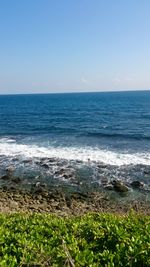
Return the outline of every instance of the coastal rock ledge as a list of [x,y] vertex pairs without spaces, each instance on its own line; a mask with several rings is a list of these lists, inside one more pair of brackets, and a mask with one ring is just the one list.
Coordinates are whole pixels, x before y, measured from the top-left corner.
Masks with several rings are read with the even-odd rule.
[[[122,202],[109,198],[109,196],[103,192],[86,192],[88,193],[76,192],[72,193],[64,192],[61,188],[53,189],[50,191],[46,191],[44,187],[43,190],[38,190],[40,185],[37,185],[37,189],[34,193],[17,191],[14,187],[12,190],[6,188],[0,191],[0,212],[27,212],[54,213],[62,216],[73,215],[79,215],[84,214],[88,212],[103,212],[124,213],[128,213],[131,209],[144,214],[150,215],[150,202],[133,200],[129,202]],[[123,187],[121,187],[121,192],[126,189]],[[120,184],[118,185],[120,191]]]

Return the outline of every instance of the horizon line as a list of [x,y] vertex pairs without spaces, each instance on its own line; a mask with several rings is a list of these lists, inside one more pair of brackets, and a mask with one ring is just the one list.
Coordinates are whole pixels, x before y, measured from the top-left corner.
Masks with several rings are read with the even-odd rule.
[[68,91],[60,92],[33,92],[29,93],[31,92],[26,93],[22,92],[24,93],[0,93],[0,96],[5,96],[9,95],[7,96],[16,95],[40,95],[57,94],[77,94],[84,93],[82,94],[91,93],[119,93],[123,92],[121,93],[130,92],[145,92],[150,91],[150,89],[128,89],[124,90],[109,90],[93,91],[76,91],[66,92]]

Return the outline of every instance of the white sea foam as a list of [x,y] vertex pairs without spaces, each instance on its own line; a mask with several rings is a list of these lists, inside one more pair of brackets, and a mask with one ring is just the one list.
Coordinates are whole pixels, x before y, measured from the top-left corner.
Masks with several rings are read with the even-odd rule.
[[15,139],[9,138],[1,138],[0,141],[0,143],[6,143],[4,142],[9,143],[15,143],[17,141]]
[[7,141],[7,142],[1,139],[0,146],[0,155],[6,155],[4,156],[14,157],[18,156],[26,158],[33,158],[50,157],[54,157],[62,159],[72,160],[91,161],[97,161],[112,165],[119,165],[117,166],[133,164],[135,165],[138,164],[143,164],[150,165],[150,153],[137,153],[133,154],[125,153],[121,153],[112,151],[102,150],[98,148],[88,147],[40,147],[36,145],[19,144]]

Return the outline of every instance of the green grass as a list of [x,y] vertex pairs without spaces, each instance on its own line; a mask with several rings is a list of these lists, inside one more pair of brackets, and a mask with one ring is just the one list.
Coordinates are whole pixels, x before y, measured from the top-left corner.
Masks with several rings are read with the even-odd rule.
[[150,266],[150,217],[137,215],[132,213],[127,216],[122,216],[110,214],[89,214],[81,217],[61,218],[54,215],[38,214],[29,215],[29,214],[18,214],[0,214],[0,266],[4,267],[15,266],[86,266],[111,266],[109,267],[118,266],[134,266],[138,267],[146,266]]

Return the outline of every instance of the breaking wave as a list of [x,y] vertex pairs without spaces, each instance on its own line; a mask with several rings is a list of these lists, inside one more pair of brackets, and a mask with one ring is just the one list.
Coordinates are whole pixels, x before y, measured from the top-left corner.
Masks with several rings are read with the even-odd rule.
[[0,140],[0,156],[12,157],[33,158],[38,158],[47,157],[49,158],[53,157],[61,159],[74,160],[79,160],[84,162],[89,161],[94,161],[101,162],[106,164],[119,166],[124,165],[129,165],[131,164],[135,165],[139,164],[150,165],[150,153],[132,153],[122,152],[122,153],[109,150],[99,149],[101,148],[88,146],[80,147],[73,147],[67,146],[69,147],[56,146],[58,147],[50,146],[46,147],[37,145],[29,144],[20,144],[16,143],[14,139],[8,139],[4,138]]

